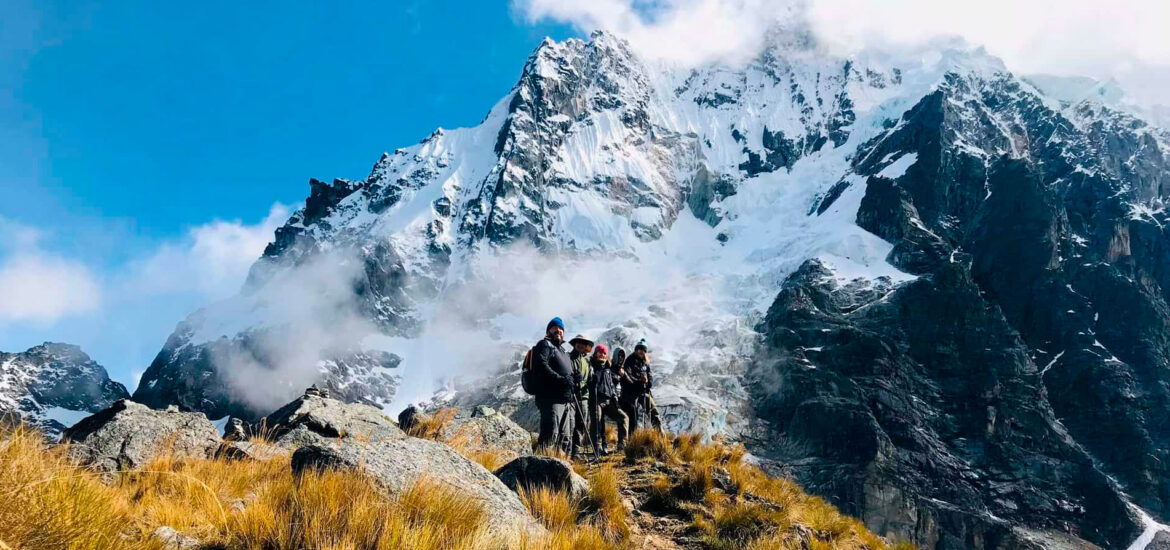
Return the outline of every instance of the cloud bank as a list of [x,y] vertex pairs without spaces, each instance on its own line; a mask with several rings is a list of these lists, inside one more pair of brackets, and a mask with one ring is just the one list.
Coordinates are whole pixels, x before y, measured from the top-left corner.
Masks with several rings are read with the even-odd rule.
[[784,0],[771,2],[756,0],[598,0],[589,3],[572,0],[514,0],[513,9],[530,22],[549,20],[570,24],[581,30],[607,29],[626,37],[634,48],[647,57],[691,64],[741,61],[755,54],[773,25],[808,28],[823,46],[843,55],[867,47],[919,47],[943,37],[961,37],[971,44],[984,46],[1018,74],[1041,73],[1090,76],[1102,80],[1116,79],[1142,103],[1160,100],[1170,82],[1170,39],[1166,38],[1165,22],[1170,20],[1170,3],[1159,0],[1130,0],[1122,3],[1099,0],[1039,1],[986,0],[981,2],[939,2],[928,0]]
[[99,282],[90,269],[82,264],[45,251],[41,245],[43,234],[34,228],[0,217],[0,324],[7,322],[25,322],[48,324],[66,316],[92,312],[100,306],[103,293]]
[[287,220],[290,212],[287,206],[276,202],[270,209],[265,219],[254,225],[243,224],[239,220],[229,221],[217,220],[192,228],[184,239],[163,244],[151,255],[131,262],[127,267],[120,283],[122,292],[151,295],[194,292],[209,300],[223,299],[238,291],[250,268],[271,240],[276,229]]

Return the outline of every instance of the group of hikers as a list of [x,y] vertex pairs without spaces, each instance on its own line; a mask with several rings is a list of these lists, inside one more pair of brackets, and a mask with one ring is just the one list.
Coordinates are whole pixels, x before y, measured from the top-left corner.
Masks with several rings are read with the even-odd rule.
[[642,338],[628,357],[624,349],[615,349],[612,359],[607,345],[595,345],[590,338],[580,334],[568,341],[571,348],[567,353],[563,348],[565,329],[563,321],[558,317],[548,322],[544,338],[527,353],[522,366],[522,384],[525,391],[534,396],[540,416],[537,448],[560,447],[574,459],[587,443],[595,454],[609,454],[605,428],[607,419],[616,423],[617,451],[623,451],[627,435],[647,423],[655,429],[661,429],[661,422],[650,392],[653,383],[646,341]]

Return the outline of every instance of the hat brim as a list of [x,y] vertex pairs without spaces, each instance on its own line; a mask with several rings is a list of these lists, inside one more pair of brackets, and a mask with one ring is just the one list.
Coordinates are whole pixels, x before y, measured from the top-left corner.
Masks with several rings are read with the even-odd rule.
[[579,342],[586,344],[590,346],[595,346],[594,342],[590,340],[582,338],[574,338],[568,342],[572,345],[574,345]]

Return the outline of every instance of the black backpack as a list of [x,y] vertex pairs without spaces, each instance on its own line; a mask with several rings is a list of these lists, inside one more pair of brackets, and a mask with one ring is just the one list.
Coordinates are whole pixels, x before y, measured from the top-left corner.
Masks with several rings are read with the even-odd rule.
[[521,367],[521,385],[523,390],[530,395],[536,395],[536,385],[535,374],[533,370],[533,354],[534,348],[530,348],[525,355]]

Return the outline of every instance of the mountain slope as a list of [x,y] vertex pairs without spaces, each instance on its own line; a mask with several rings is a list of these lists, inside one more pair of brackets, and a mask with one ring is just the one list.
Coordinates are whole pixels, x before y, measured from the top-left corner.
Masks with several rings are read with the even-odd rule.
[[655,394],[672,429],[728,434],[874,528],[938,548],[1078,544],[1120,547],[1137,537],[1142,520],[1130,501],[1163,521],[1169,516],[1166,419],[1170,317],[1163,186],[1170,175],[1170,136],[1135,117],[1105,104],[1048,96],[980,50],[949,50],[905,58],[869,51],[845,60],[827,56],[801,31],[776,31],[768,48],[744,67],[683,68],[645,61],[615,36],[598,32],[588,41],[544,42],[530,57],[515,88],[475,128],[437,131],[419,144],[383,155],[365,180],[311,181],[307,204],[279,229],[240,296],[197,313],[180,326],[144,376],[134,398],[159,407],[170,404],[219,415],[261,416],[314,380],[333,384],[348,398],[393,407],[456,386],[444,399],[491,402],[525,416],[524,395],[516,390],[515,360],[553,314],[608,343],[625,346],[649,337],[660,381]]
[[0,416],[12,415],[39,428],[49,437],[58,437],[61,431],[90,414],[106,408],[119,399],[128,398],[129,394],[124,386],[110,379],[105,369],[95,362],[78,347],[67,344],[47,342],[20,353],[0,353]]

